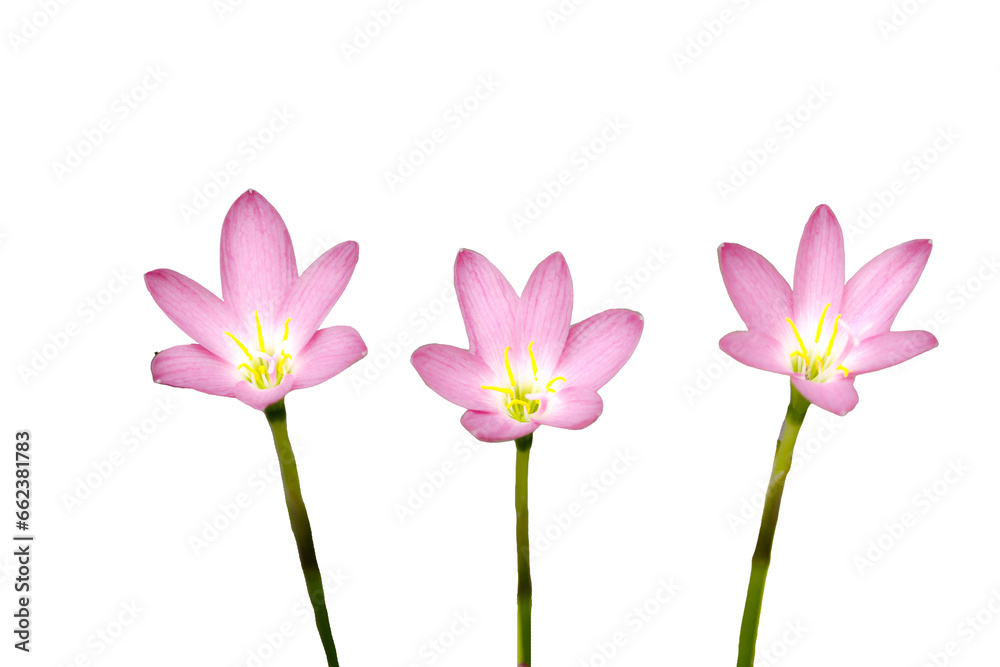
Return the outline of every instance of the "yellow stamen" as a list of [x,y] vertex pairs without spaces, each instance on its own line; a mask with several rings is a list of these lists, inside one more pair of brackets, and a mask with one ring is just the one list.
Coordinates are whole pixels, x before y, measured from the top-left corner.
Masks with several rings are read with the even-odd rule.
[[259,346],[262,353],[265,353],[264,341],[263,336],[261,324],[259,316],[258,311],[255,310],[255,315]]
[[829,302],[823,309],[817,330],[815,341],[817,343],[819,343],[820,338],[826,314],[831,305]]
[[535,341],[531,341],[528,347],[529,355],[532,367],[534,380],[538,381],[537,373],[538,367],[533,352],[532,347]]
[[504,357],[506,369],[511,386],[516,386],[516,382],[509,359],[509,355],[510,347],[505,348]]
[[842,315],[838,314],[835,319],[833,331],[827,348],[826,355],[827,357],[831,354],[835,339],[837,335],[839,320]]
[[559,376],[552,379],[546,386],[546,390],[550,392],[556,393],[556,390],[552,389],[551,387],[557,380],[561,380],[567,382],[566,378]]
[[253,360],[253,356],[242,342],[231,333],[227,331],[228,332],[223,332],[227,335],[234,341],[247,356],[249,360]]
[[528,402],[520,399],[513,399],[508,403],[508,407],[515,405],[521,405],[525,407],[525,408],[529,408],[530,406]]
[[849,374],[849,370],[847,368],[842,365],[838,365],[836,370],[840,370],[844,373],[844,377],[847,378]]
[[290,319],[292,318],[288,318],[285,323],[284,328],[284,335],[282,341],[283,342],[287,341],[288,336],[289,332],[289,327]]
[[514,397],[514,390],[510,388],[506,388],[491,386],[481,385],[481,389],[496,391],[503,393],[509,396],[513,399]]
[[242,368],[246,368],[248,372],[250,372],[252,376],[254,373],[253,369],[246,363],[241,363],[237,368],[238,370]]
[[791,325],[793,331],[802,351],[803,355],[807,355],[808,352],[794,322],[789,318],[786,317],[786,321]]

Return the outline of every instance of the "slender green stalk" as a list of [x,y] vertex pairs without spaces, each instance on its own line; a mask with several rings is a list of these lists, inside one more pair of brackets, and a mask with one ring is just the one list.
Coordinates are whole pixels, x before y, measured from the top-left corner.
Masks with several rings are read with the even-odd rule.
[[283,399],[265,408],[264,413],[271,428],[279,461],[286,503],[292,530],[295,538],[299,557],[309,595],[314,611],[316,623],[327,658],[327,667],[340,667],[330,627],[329,615],[327,611],[321,575],[318,565],[309,520],[301,493],[297,467],[287,431],[285,406]]
[[515,495],[517,559],[518,568],[517,609],[517,653],[518,667],[529,667],[531,663],[531,601],[532,587],[530,575],[530,557],[528,533],[528,466],[530,449],[532,442],[532,433],[514,441],[517,449]]
[[792,385],[790,401],[777,443],[771,478],[767,489],[758,541],[752,559],[751,572],[739,641],[738,667],[752,667],[754,659],[764,588],[768,569],[770,564],[772,547],[784,485],[791,466],[793,450],[797,436],[810,403]]

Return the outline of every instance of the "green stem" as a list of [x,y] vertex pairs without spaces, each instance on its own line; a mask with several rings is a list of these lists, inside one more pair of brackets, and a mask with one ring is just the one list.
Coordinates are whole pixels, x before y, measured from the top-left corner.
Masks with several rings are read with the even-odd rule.
[[514,441],[517,449],[515,495],[517,557],[518,571],[517,606],[517,653],[518,667],[529,667],[531,662],[531,600],[532,588],[530,574],[530,557],[528,531],[528,466],[530,449],[532,442],[532,433]]
[[279,461],[287,509],[309,595],[314,611],[316,623],[327,658],[327,667],[339,667],[338,660],[330,626],[329,616],[326,607],[321,575],[318,565],[309,520],[301,493],[297,467],[287,431],[285,406],[283,399],[265,408],[264,412],[271,429]]
[[767,489],[758,541],[752,559],[751,572],[739,641],[738,667],[752,667],[754,659],[764,588],[768,569],[770,564],[772,547],[784,485],[791,466],[793,450],[797,436],[810,403],[792,385],[790,401],[778,440],[770,481]]

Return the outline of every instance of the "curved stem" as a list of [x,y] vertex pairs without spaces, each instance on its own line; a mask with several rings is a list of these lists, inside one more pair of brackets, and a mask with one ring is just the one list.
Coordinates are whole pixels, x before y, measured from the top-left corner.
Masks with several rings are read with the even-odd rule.
[[517,653],[518,667],[529,667],[531,662],[531,601],[532,587],[530,575],[530,551],[528,535],[528,466],[530,449],[532,441],[532,433],[514,441],[517,449],[515,495],[517,556],[518,571],[517,606]]
[[752,667],[754,659],[764,588],[771,557],[772,547],[784,484],[791,466],[793,450],[798,433],[810,404],[792,384],[790,401],[778,440],[770,481],[766,493],[761,526],[755,551],[752,558],[751,572],[739,641],[738,667]]
[[264,412],[272,432],[276,451],[278,456],[286,503],[292,530],[295,538],[300,562],[305,579],[308,593],[313,607],[316,623],[327,658],[327,667],[339,667],[338,660],[330,626],[329,616],[326,607],[321,575],[318,565],[309,521],[301,492],[297,468],[287,431],[285,406],[283,399],[265,408]]

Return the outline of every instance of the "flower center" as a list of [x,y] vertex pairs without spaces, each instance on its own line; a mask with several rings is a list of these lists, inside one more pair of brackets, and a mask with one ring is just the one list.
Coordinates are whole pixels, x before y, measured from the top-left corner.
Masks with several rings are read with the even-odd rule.
[[289,371],[290,363],[292,359],[291,355],[284,351],[283,346],[288,337],[290,318],[284,323],[284,335],[279,345],[266,345],[258,311],[254,311],[256,326],[258,350],[252,349],[230,332],[225,332],[240,348],[247,357],[247,361],[239,364],[238,368],[242,373],[245,380],[253,384],[260,389],[266,389],[278,386]]
[[825,382],[835,375],[837,371],[843,372],[845,379],[849,374],[849,370],[841,364],[837,363],[836,357],[833,353],[841,314],[836,315],[828,342],[825,347],[820,344],[826,315],[832,304],[828,303],[822,311],[814,340],[807,345],[800,334],[795,324],[791,318],[786,318],[792,329],[799,347],[790,353],[791,368],[793,372],[802,374],[808,380],[818,382]]
[[536,412],[542,404],[538,394],[547,392],[556,393],[552,385],[559,380],[567,382],[566,378],[558,376],[544,383],[538,379],[538,366],[532,348],[534,340],[527,346],[532,369],[531,379],[523,380],[515,375],[509,359],[510,347],[506,348],[504,354],[505,364],[510,387],[491,386],[481,385],[482,389],[504,393],[507,397],[506,409],[511,417],[520,422],[529,422],[528,416]]

